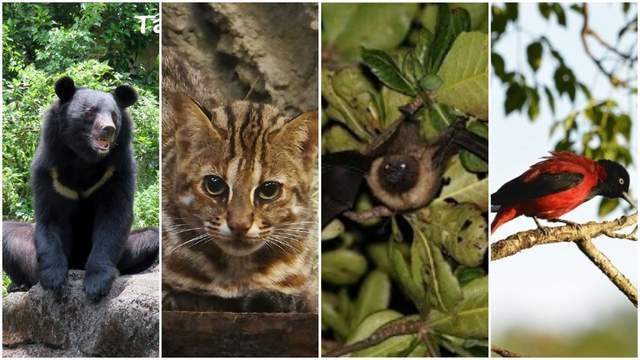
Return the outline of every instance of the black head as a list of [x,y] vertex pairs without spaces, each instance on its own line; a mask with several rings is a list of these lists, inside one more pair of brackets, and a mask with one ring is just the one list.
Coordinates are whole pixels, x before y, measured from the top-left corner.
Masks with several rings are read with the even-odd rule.
[[407,191],[413,187],[417,181],[419,170],[419,163],[414,157],[407,155],[391,155],[386,157],[384,162],[380,168],[378,175],[381,183],[386,191],[393,193],[399,193]]
[[137,93],[132,87],[125,85],[117,87],[110,93],[77,87],[71,77],[63,77],[57,81],[54,87],[59,100],[59,125],[64,142],[67,146],[75,152],[77,156],[89,162],[95,162],[109,155],[122,139],[118,139],[123,126],[129,126],[125,109],[135,103],[137,99]]
[[603,168],[607,178],[598,186],[598,194],[610,198],[623,198],[629,202],[633,206],[635,206],[629,198],[628,193],[630,182],[630,178],[628,172],[623,166],[616,162],[608,160],[598,160],[598,164]]

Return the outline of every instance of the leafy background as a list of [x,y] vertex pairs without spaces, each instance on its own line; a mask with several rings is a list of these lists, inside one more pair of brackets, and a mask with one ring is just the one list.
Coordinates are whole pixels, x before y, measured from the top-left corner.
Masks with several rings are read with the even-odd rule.
[[158,129],[159,123],[158,64],[159,38],[154,32],[139,33],[140,24],[135,15],[158,15],[158,4],[148,3],[108,4],[104,3],[62,4],[32,4],[8,3],[3,6],[3,220],[33,221],[30,182],[30,163],[37,144],[42,115],[55,98],[53,83],[63,75],[70,75],[79,86],[105,91],[110,91],[120,84],[130,84],[139,92],[139,100],[129,111],[134,124],[134,145],[136,160],[138,165],[134,228],[158,225],[159,211],[159,192]]
[[[431,327],[427,338],[437,356],[486,356],[488,327],[486,250],[487,246],[487,164],[467,152],[447,163],[443,188],[436,199],[427,207],[389,219],[374,219],[363,227],[343,219],[333,221],[322,232],[322,351],[362,340],[387,323],[420,317]],[[458,116],[469,117],[468,129],[487,137],[488,37],[488,9],[486,4],[322,4],[322,99],[322,154],[345,150],[361,150],[400,115],[399,107],[419,98],[427,105],[413,116],[426,139],[433,139]],[[390,338],[381,344],[356,352],[357,356],[425,356],[428,352],[426,345],[415,334]],[[357,212],[369,209],[376,203],[367,190],[363,188],[356,205]]]
[[[631,176],[631,194],[635,195],[637,112],[637,8],[635,4],[605,3],[586,5],[588,30],[585,34],[585,8],[583,4],[540,3],[536,4],[495,4],[492,8],[492,47],[491,180],[490,187],[493,192],[505,182],[518,175],[550,150],[570,150],[595,158],[609,158],[625,164]],[[636,356],[637,311],[620,293],[571,243],[539,247],[491,264],[492,338],[493,344],[530,356]],[[602,238],[594,242],[637,287],[637,244]],[[568,220],[579,222],[613,218],[632,211],[626,203],[596,198],[564,216]],[[499,240],[507,235],[535,227],[533,220],[522,218],[507,223],[497,231],[492,240]],[[584,37],[589,51],[582,45]],[[607,46],[590,33],[595,33]]]

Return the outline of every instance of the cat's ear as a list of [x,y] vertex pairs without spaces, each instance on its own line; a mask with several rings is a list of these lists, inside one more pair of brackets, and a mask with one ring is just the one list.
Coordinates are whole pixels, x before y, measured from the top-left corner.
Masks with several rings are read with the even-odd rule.
[[308,170],[314,165],[317,158],[318,132],[318,111],[310,111],[302,113],[285,124],[278,133],[282,140],[294,145],[302,151],[305,167]]
[[213,125],[210,118],[211,113],[190,97],[181,95],[173,98],[173,107],[175,110],[175,124],[176,134],[175,132],[176,145],[179,152],[188,152],[190,148],[200,148],[214,141],[223,141],[223,136]]

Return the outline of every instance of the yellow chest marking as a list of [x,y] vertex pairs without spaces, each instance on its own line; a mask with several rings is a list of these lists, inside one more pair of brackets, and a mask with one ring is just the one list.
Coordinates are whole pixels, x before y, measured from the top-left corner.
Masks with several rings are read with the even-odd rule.
[[63,184],[59,180],[59,175],[57,167],[51,168],[50,174],[53,180],[53,186],[55,191],[60,195],[68,199],[73,200],[78,200],[82,198],[84,199],[90,197],[94,193],[101,187],[112,177],[115,170],[113,166],[109,166],[101,178],[93,185],[87,189],[83,191],[77,191]]

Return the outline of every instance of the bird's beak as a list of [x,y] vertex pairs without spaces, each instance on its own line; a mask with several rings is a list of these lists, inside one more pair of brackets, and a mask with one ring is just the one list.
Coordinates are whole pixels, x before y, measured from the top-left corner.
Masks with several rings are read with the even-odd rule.
[[634,201],[630,196],[628,193],[624,192],[622,194],[623,199],[627,201],[631,206],[634,209],[636,209],[636,205]]

